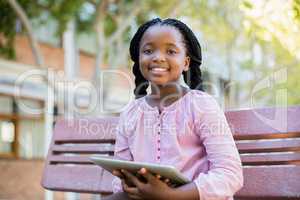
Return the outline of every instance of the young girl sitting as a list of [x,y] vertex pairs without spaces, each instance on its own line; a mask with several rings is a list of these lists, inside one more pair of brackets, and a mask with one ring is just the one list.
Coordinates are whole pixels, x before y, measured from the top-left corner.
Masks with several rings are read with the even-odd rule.
[[[123,199],[176,200],[226,200],[233,199],[233,195],[243,186],[243,179],[241,161],[230,130],[223,113],[214,99],[202,91],[202,84],[200,67],[202,59],[200,45],[192,31],[183,23],[175,19],[162,20],[157,18],[142,25],[137,31],[130,44],[130,54],[134,64],[133,69],[136,87],[134,91],[136,99],[127,106],[125,111],[121,113],[115,147],[115,157],[119,159],[155,163],[175,166],[183,175],[193,181],[191,183],[175,188],[166,180],[162,180],[160,176],[149,173],[143,168],[138,172],[146,181],[124,170],[113,172],[117,177],[113,182],[114,194],[103,199]],[[180,84],[182,74],[187,87]],[[147,94],[146,90],[150,84],[152,94]]]

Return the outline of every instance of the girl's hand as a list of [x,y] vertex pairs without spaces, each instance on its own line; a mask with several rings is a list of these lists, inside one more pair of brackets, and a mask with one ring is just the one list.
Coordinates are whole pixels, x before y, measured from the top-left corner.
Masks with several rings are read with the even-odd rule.
[[166,183],[162,181],[150,173],[148,173],[146,169],[142,168],[138,173],[145,178],[147,182],[145,183],[139,180],[137,177],[125,170],[121,170],[122,174],[131,182],[135,185],[134,187],[130,186],[124,181],[122,181],[123,190],[126,192],[131,199],[143,199],[147,200],[147,199],[151,200],[155,199],[156,200],[163,200],[168,199],[169,195],[172,191],[173,189],[169,187]]
[[[113,173],[113,175],[118,177],[122,180],[124,180],[124,181],[127,185],[134,186],[127,178],[126,180],[126,177],[122,174],[121,170],[114,170]],[[170,187],[175,188],[176,186],[176,184],[173,184],[169,179],[161,177],[159,174],[156,174],[155,177],[159,180],[163,181],[165,183]],[[141,178],[139,177],[142,175],[138,174],[141,175],[137,178]]]
[[130,186],[134,186],[134,185],[128,178],[127,179],[125,175],[124,177],[124,174],[120,171],[122,170],[114,170],[113,173],[113,175],[119,177],[120,178],[122,182],[122,187],[124,182],[124,185],[126,182],[126,185]]
[[118,178],[123,179],[124,178],[120,170],[113,170],[112,174],[115,176],[120,177]]
[[162,177],[158,174],[154,176],[156,177],[156,178],[162,181],[168,185],[168,186],[173,188],[177,187],[177,185],[171,182],[168,178],[164,178]]

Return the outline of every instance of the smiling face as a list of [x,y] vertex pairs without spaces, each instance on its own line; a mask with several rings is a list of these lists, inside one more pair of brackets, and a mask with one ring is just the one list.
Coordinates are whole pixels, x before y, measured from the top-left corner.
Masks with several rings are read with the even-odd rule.
[[139,56],[139,62],[140,70],[143,76],[149,81],[153,84],[160,86],[165,85],[169,83],[176,83],[178,82],[183,71],[187,71],[189,67],[190,59],[186,54],[186,48],[184,43],[182,34],[174,27],[166,25],[156,25],[149,28],[144,34],[142,38],[140,43]]

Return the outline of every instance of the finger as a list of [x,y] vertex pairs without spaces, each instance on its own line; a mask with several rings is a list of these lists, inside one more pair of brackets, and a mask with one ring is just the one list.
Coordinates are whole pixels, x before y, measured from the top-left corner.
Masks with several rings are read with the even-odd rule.
[[161,179],[161,175],[157,174],[155,177],[158,179]]
[[134,187],[131,187],[129,186],[125,183],[122,184],[123,188],[124,192],[125,192],[129,195],[140,196],[140,194],[138,188]]
[[123,178],[124,178],[123,174],[119,171],[121,170],[113,170],[112,174],[115,176],[116,176],[122,179]]
[[131,187],[135,187],[134,183],[124,175],[121,175],[124,177],[120,180],[123,182],[128,186]]
[[135,195],[127,194],[130,199],[137,200],[142,200],[143,198],[139,196]]
[[130,180],[135,186],[139,187],[139,186],[141,183],[136,176],[135,176],[129,172],[125,170],[121,170],[121,172],[125,175],[128,180],[129,178],[129,182]]
[[145,168],[141,168],[138,173],[142,175],[148,182],[153,182],[151,181],[157,180],[154,175],[148,172]]
[[124,179],[122,179],[121,184],[121,185],[123,189],[123,191],[125,187],[129,187],[129,186]]

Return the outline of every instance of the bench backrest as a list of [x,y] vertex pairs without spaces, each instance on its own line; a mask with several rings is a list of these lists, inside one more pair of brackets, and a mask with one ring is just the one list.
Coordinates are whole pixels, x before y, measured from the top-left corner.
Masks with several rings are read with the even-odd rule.
[[[300,107],[289,107],[287,108],[271,108],[231,111],[226,112],[226,117],[233,133],[244,167],[244,186],[237,194],[235,199],[251,198],[256,199],[259,197],[284,199],[289,197],[300,198]],[[55,127],[53,137],[47,158],[42,183],[44,187],[51,190],[96,193],[107,194],[111,192],[112,188],[111,183],[113,176],[92,163],[88,158],[91,155],[100,154],[113,155],[114,142],[116,127],[118,122],[118,118],[104,118],[100,119],[86,119],[66,120],[62,119],[57,121]]]
[[54,131],[47,158],[45,162],[45,167],[42,182],[43,187],[50,190],[61,191],[68,191],[86,193],[110,194],[112,190],[111,184],[113,177],[110,173],[93,164],[89,159],[89,156],[94,155],[113,155],[114,151],[115,135],[118,122],[118,118],[114,117],[108,117],[110,118],[90,119],[85,118],[72,120],[62,119],[57,120]]
[[258,197],[263,197],[267,199],[271,199],[275,197],[279,199],[291,198],[300,199],[300,107],[295,106],[286,108],[270,108],[245,110],[226,112],[226,117],[233,133],[243,163],[244,181],[244,186],[236,195],[236,199],[244,199],[241,197],[253,197],[254,200]]

